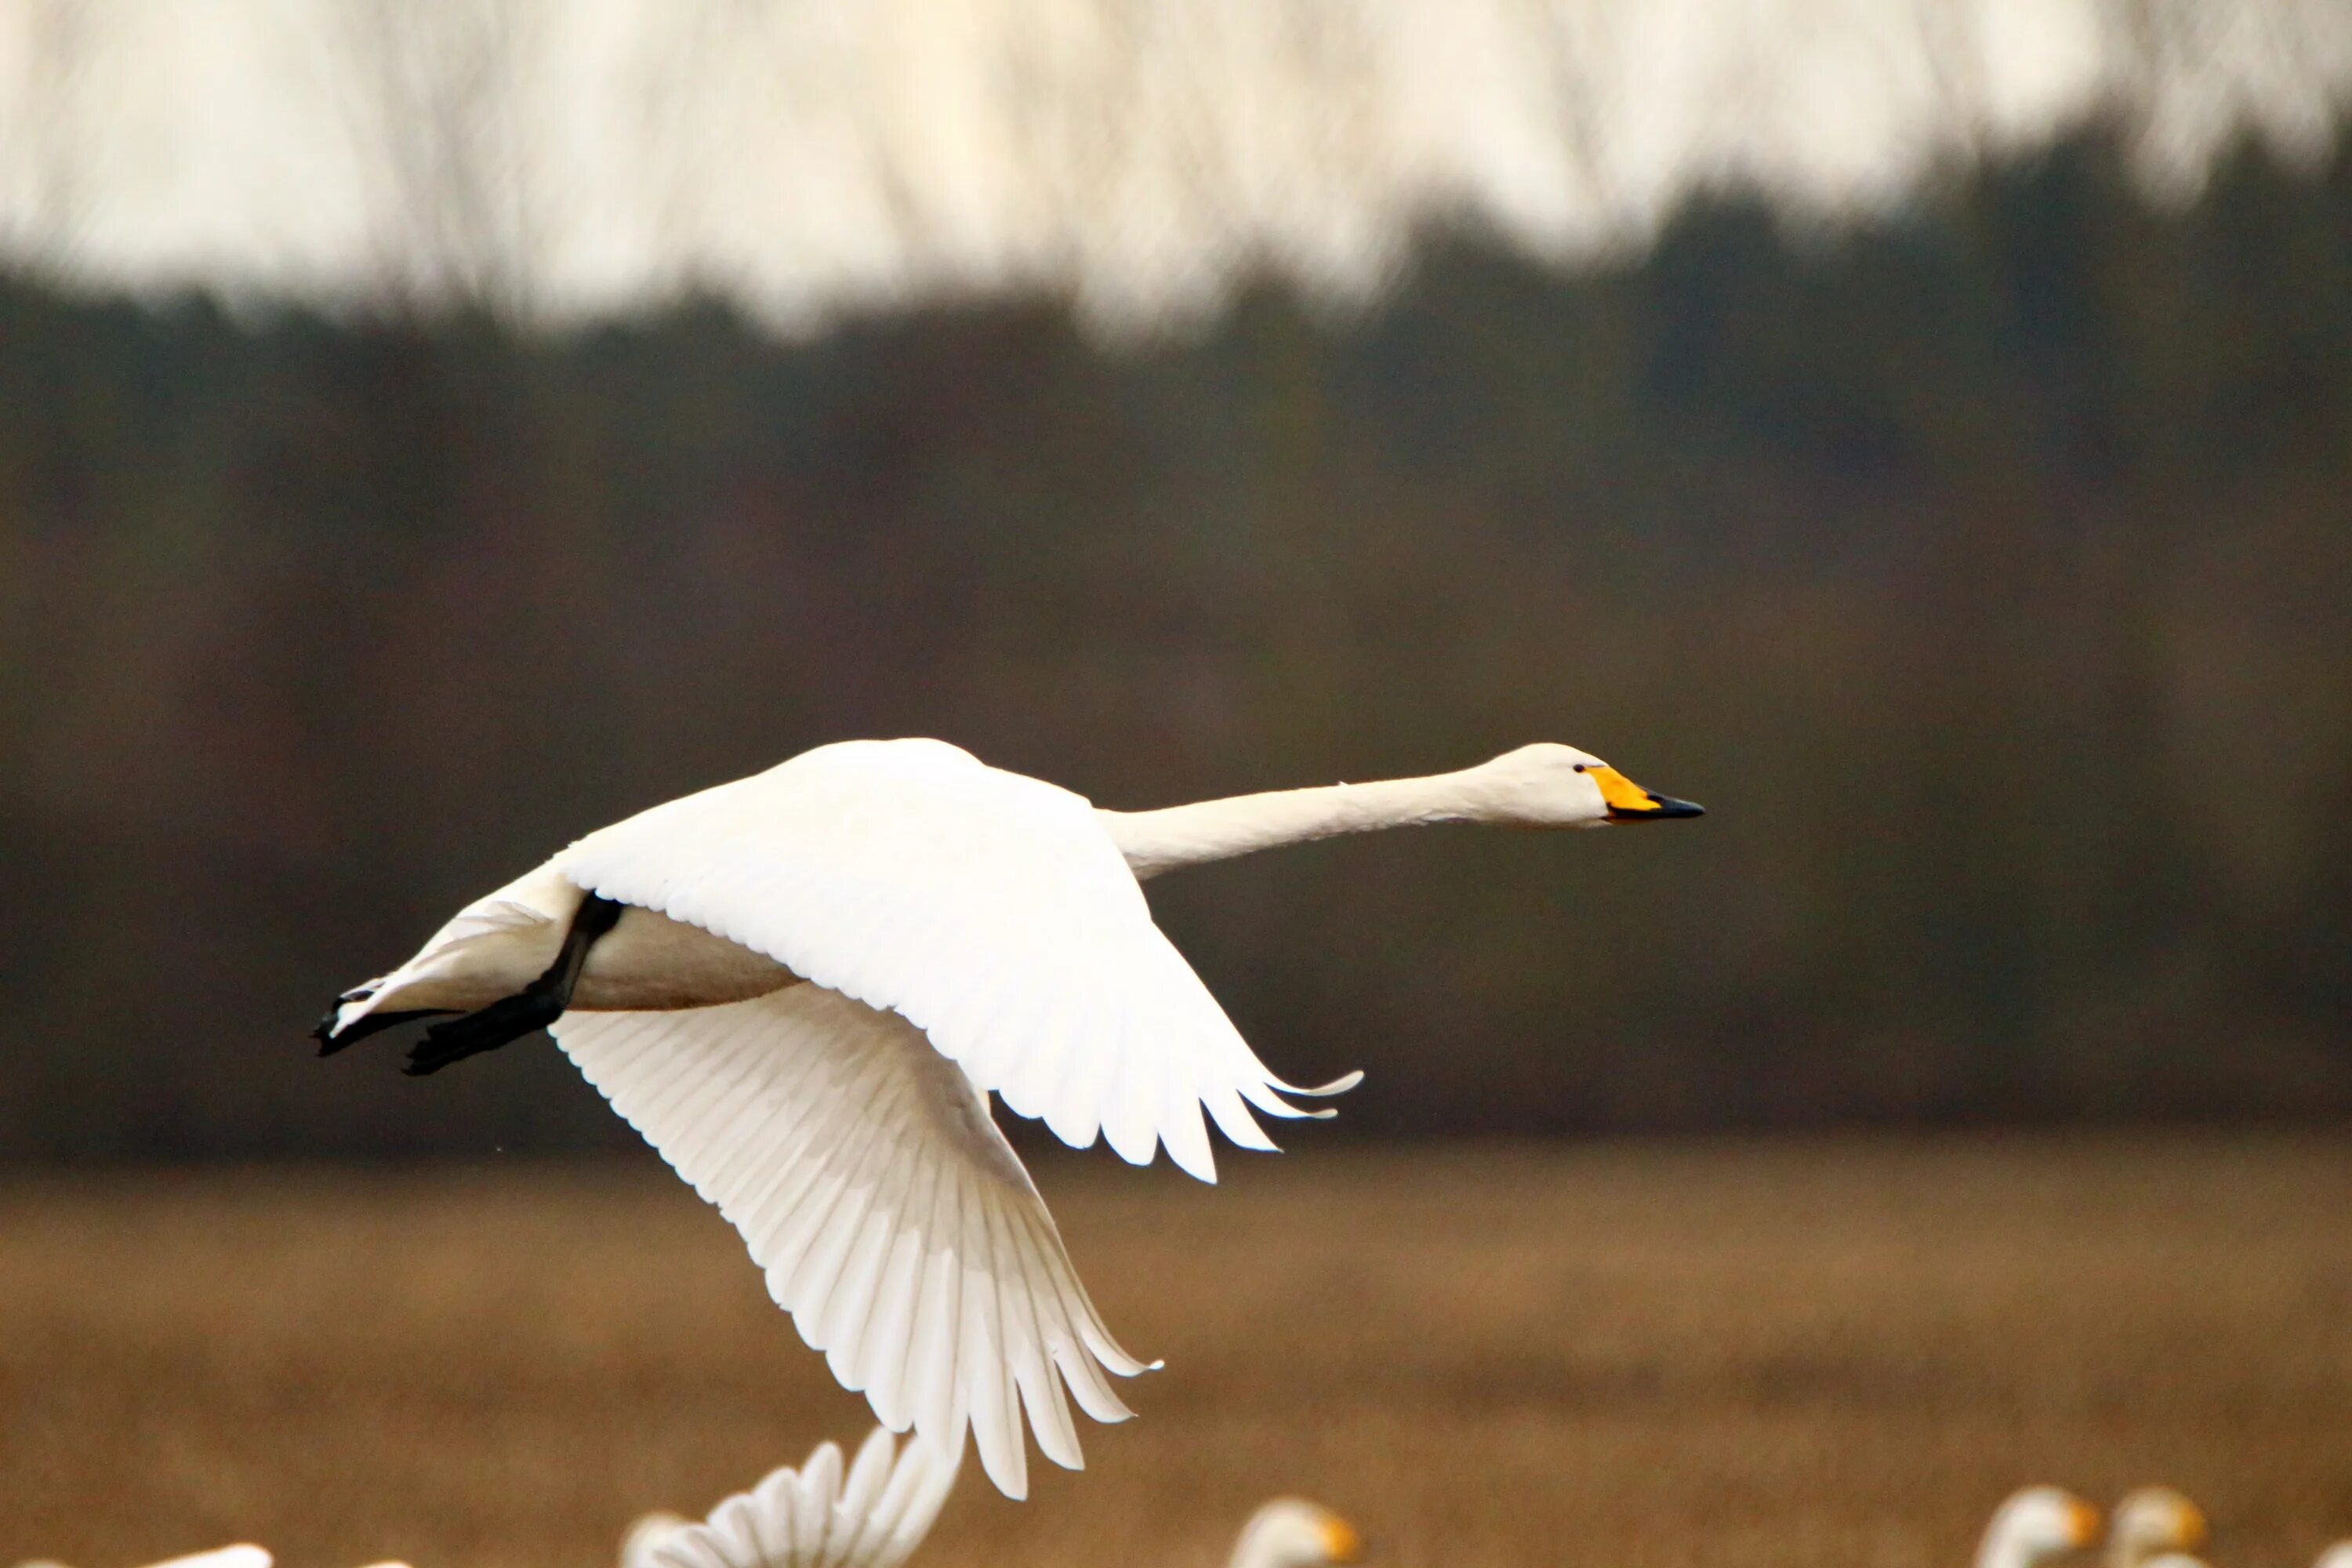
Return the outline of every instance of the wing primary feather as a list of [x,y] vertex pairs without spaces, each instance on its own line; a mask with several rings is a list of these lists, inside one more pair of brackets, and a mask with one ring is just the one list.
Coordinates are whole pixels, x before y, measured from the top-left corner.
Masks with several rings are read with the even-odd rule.
[[802,1467],[793,1490],[793,1550],[794,1563],[814,1563],[820,1555],[828,1534],[833,1504],[838,1494],[843,1456],[837,1445],[828,1441],[821,1446]]
[[831,1515],[820,1568],[845,1568],[854,1562],[853,1553],[881,1498],[892,1467],[895,1445],[887,1429],[877,1427],[861,1445],[850,1463]]
[[761,1553],[752,1497],[739,1493],[722,1501],[709,1515],[703,1528],[709,1532],[711,1544],[720,1556],[733,1563],[758,1563]]
[[957,1235],[965,1263],[961,1280],[962,1296],[957,1356],[957,1383],[968,1400],[973,1435],[984,1471],[1006,1496],[1019,1499],[1026,1496],[1025,1450],[1016,1426],[1008,1442],[1003,1381],[1005,1364],[998,1326],[993,1277],[997,1266],[986,1241],[983,1193],[976,1190],[964,1194]]
[[[889,1261],[877,1293],[879,1319],[868,1338],[871,1374],[866,1380],[867,1394],[885,1426],[898,1433],[907,1430],[916,1414],[910,1403],[910,1382],[924,1273],[925,1249],[922,1232],[917,1225],[904,1223],[893,1241]],[[935,1212],[937,1188],[945,1178],[941,1161],[927,1148],[908,1183],[902,1214],[910,1216]]]
[[791,1468],[779,1468],[765,1478],[752,1491],[761,1552],[761,1568],[790,1568],[793,1564],[796,1538],[793,1506],[798,1489],[798,1471]]
[[950,1426],[955,1418],[956,1352],[960,1336],[961,1293],[958,1263],[961,1248],[955,1236],[961,1195],[955,1183],[941,1183],[929,1234],[930,1255],[926,1263],[910,1377],[916,1431],[941,1441],[960,1440],[961,1425]]
[[[1019,1237],[1013,1220],[999,1203],[984,1204],[992,1253],[1001,1263],[996,1283],[999,1321],[1003,1324],[1010,1374],[1043,1453],[1066,1469],[1083,1468],[1083,1458],[1066,1407],[1058,1397],[1058,1383],[1043,1352],[1045,1336],[1036,1311],[1037,1274],[1034,1256]],[[1019,1435],[1018,1413],[1013,1417],[1016,1441]]]
[[1278,1147],[1252,1117],[1239,1092],[1229,1083],[1217,1083],[1202,1098],[1221,1133],[1238,1147],[1257,1152],[1278,1152]]

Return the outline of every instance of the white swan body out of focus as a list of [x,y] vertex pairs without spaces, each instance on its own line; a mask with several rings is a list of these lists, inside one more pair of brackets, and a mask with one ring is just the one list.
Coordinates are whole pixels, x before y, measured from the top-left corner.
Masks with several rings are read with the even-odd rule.
[[[2164,1486],[2145,1486],[2134,1489],[2116,1503],[2110,1517],[2106,1554],[2107,1568],[2158,1568],[2161,1558],[2188,1556],[2205,1545],[2210,1524],[2200,1509],[2182,1493]],[[2182,1568],[2178,1563],[2165,1568]]]
[[2315,1568],[2352,1568],[2352,1539],[2335,1542],[2322,1552],[2315,1562]]
[[1975,1561],[1976,1568],[2031,1568],[2092,1545],[2098,1537],[2102,1517],[2093,1505],[2056,1486],[2033,1486],[2012,1494],[1996,1510],[1980,1541]]
[[1100,1137],[1129,1163],[1147,1163],[1160,1147],[1194,1176],[1214,1179],[1203,1111],[1238,1146],[1272,1148],[1252,1114],[1310,1116],[1283,1097],[1342,1091],[1360,1075],[1307,1090],[1272,1075],[1151,920],[1139,881],[1171,869],[1334,835],[1443,821],[1570,827],[1696,816],[1699,808],[1643,791],[1587,752],[1538,743],[1453,774],[1257,795],[1160,810],[1118,813],[930,739],[828,744],[753,776],[662,805],[577,841],[538,868],[463,910],[404,965],[342,995],[317,1032],[326,1053],[395,1021],[454,1012],[411,1051],[410,1072],[428,1072],[547,1025],[589,1080],[744,1237],[772,1291],[845,1387],[865,1392],[882,1424],[956,1448],[969,1423],[989,1477],[1010,1496],[1026,1491],[1022,1407],[1044,1453],[1069,1468],[1082,1460],[1063,1389],[1102,1422],[1129,1415],[1104,1375],[1146,1370],[1113,1340],[1087,1298],[1038,1193],[991,1117],[989,1094],[1079,1148]]
[[[665,1513],[647,1515],[631,1529],[622,1547],[620,1568],[898,1568],[925,1539],[951,1489],[961,1458],[919,1436],[896,1448],[887,1429],[877,1429],[845,1467],[838,1447],[824,1442],[800,1468],[779,1468],[751,1490],[727,1499],[699,1523]],[[1228,1568],[1321,1568],[1354,1562],[1361,1548],[1357,1532],[1343,1519],[1314,1503],[1285,1497],[1263,1505],[1242,1529]]]
[[[171,1559],[152,1564],[148,1568],[273,1568],[274,1558],[267,1549],[251,1543],[239,1543]],[[61,1564],[43,1559],[17,1563],[16,1568],[64,1568]],[[410,1568],[407,1564],[394,1560],[373,1564],[369,1568]]]

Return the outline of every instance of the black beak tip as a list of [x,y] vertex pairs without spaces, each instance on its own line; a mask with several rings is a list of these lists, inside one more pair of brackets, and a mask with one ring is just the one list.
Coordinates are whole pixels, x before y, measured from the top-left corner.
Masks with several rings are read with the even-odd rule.
[[1667,819],[1697,817],[1705,815],[1705,809],[1695,803],[1653,794],[1646,794],[1646,799],[1653,804],[1648,809],[1612,810],[1608,816],[1611,822],[1622,824],[1646,823]]

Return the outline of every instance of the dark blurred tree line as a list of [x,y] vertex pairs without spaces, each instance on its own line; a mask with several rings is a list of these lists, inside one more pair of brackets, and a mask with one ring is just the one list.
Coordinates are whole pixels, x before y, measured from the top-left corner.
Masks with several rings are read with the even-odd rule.
[[1444,830],[1315,847],[1154,882],[1160,916],[1270,1062],[1297,1077],[1369,1068],[1341,1125],[1383,1133],[2352,1112],[2352,158],[2298,174],[2242,155],[2186,211],[2150,210],[2096,136],[1945,186],[1903,219],[1843,236],[1791,235],[1738,198],[1688,211],[1638,264],[1559,279],[1464,237],[1436,240],[1385,309],[1339,321],[1266,289],[1193,342],[1103,352],[1049,302],[931,310],[779,345],[714,310],[541,342],[475,320],[399,326],[67,301],[21,284],[0,289],[0,1151],[20,1158],[618,1146],[630,1137],[541,1040],[418,1085],[381,1047],[316,1064],[302,1032],[334,991],[399,959],[451,909],[603,820],[844,735],[935,733],[1118,805],[1461,765],[1531,737],[1570,740],[1712,811],[1703,824],[1566,837]]

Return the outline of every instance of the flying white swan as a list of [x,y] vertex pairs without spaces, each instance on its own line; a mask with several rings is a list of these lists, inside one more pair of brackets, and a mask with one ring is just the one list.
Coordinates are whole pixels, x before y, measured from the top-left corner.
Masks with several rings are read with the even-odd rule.
[[2105,1557],[2109,1568],[2154,1568],[2158,1558],[2193,1553],[2205,1543],[2209,1527],[2204,1514],[2190,1500],[2170,1488],[2145,1485],[2126,1494],[2116,1506],[2111,1516]]
[[1695,816],[1699,807],[1644,792],[1592,756],[1561,744],[1534,744],[1454,774],[1255,795],[1154,811],[1116,812],[930,739],[828,744],[753,776],[667,803],[582,838],[529,874],[464,909],[404,965],[342,995],[317,1031],[323,1055],[406,1019],[459,1014],[427,1029],[406,1070],[425,1074],[546,1026],[592,1083],[743,1237],[774,1298],[845,1387],[865,1392],[882,1424],[957,1449],[969,1422],[989,1477],[1011,1497],[1026,1491],[1022,1407],[1045,1455],[1073,1469],[1082,1458],[1062,1386],[1097,1421],[1129,1415],[1103,1375],[1147,1369],[1115,1342],[1086,1296],[1037,1191],[991,1117],[989,1092],[1077,1148],[1102,1137],[1126,1161],[1145,1164],[1161,1145],[1184,1171],[1214,1180],[1202,1110],[1240,1147],[1273,1147],[1250,1113],[1310,1116],[1281,1097],[1344,1091],[1361,1075],[1304,1089],[1270,1073],[1152,921],[1138,882],[1171,869],[1334,835],[1450,820],[1564,828]]
[[[845,1468],[840,1448],[828,1441],[797,1470],[779,1468],[751,1490],[725,1500],[700,1523],[666,1513],[650,1514],[633,1526],[623,1545],[619,1568],[898,1568],[926,1537],[950,1491],[961,1458],[917,1436],[897,1451],[887,1429],[876,1429]],[[1227,1568],[1321,1568],[1355,1562],[1361,1545],[1354,1528],[1328,1509],[1286,1497],[1266,1503],[1253,1515],[1237,1540]]]
[[1982,1537],[1975,1560],[1976,1568],[2031,1568],[2087,1547],[2097,1539],[2102,1517],[2093,1505],[2055,1486],[2033,1486],[2012,1494],[1996,1510]]

